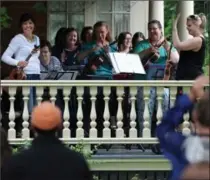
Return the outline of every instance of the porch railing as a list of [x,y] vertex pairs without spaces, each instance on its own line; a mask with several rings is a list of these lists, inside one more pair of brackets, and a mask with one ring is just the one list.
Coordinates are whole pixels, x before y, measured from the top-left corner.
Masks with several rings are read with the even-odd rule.
[[[146,144],[153,144],[157,143],[157,139],[155,137],[151,137],[150,119],[148,106],[150,90],[151,87],[157,87],[157,123],[160,123],[163,115],[163,112],[161,107],[163,90],[166,87],[170,89],[170,104],[172,106],[176,98],[177,88],[179,86],[183,87],[185,93],[189,92],[192,85],[192,81],[72,81],[47,81],[49,80],[41,81],[13,81],[3,80],[1,83],[1,96],[2,94],[2,89],[8,92],[9,96],[10,106],[8,114],[9,123],[8,136],[9,141],[13,144],[23,143],[26,139],[30,139],[30,117],[28,107],[30,88],[32,86],[36,87],[36,99],[39,104],[43,99],[42,95],[45,87],[49,88],[50,99],[53,104],[56,100],[57,89],[62,89],[63,91],[64,106],[63,117],[63,126],[61,139],[66,142],[72,144],[80,142],[81,140],[86,144],[139,144],[137,143]],[[17,137],[17,134],[15,126],[15,122],[16,116],[14,106],[15,96],[19,87],[23,88],[22,89],[23,100],[24,104],[22,116],[22,130],[21,137]],[[96,103],[97,87],[102,87],[103,91],[105,106],[104,105],[103,122],[102,137],[98,137],[98,131],[96,121],[97,117],[96,110]],[[83,125],[83,109],[84,111],[83,102],[83,96],[85,87],[89,87],[89,91],[91,104],[90,117],[90,127],[88,131],[88,137],[85,136]],[[70,98],[69,96],[73,87],[76,87],[76,95],[77,105],[76,118],[77,120],[75,137],[71,137],[71,131],[70,126],[71,120],[68,105]],[[143,98],[145,103],[143,116],[142,131],[142,136],[138,136],[137,119],[136,103],[137,97],[137,90],[139,87],[143,87]],[[109,106],[111,87],[116,87],[117,105],[115,136],[111,135],[112,128],[110,126],[110,117]],[[124,98],[124,87],[129,87],[129,93],[130,108],[129,117],[129,128],[127,137],[124,136],[122,102]],[[182,132],[186,134],[190,133],[189,115],[188,112],[185,116],[182,128]]]

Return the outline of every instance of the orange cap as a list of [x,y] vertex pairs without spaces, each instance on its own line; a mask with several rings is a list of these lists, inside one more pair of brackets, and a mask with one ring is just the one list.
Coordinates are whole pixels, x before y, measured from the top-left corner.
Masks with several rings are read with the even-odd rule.
[[32,112],[31,121],[32,126],[41,130],[51,130],[55,128],[60,126],[62,121],[62,118],[60,109],[53,104],[45,101],[45,102],[42,103],[34,108]]

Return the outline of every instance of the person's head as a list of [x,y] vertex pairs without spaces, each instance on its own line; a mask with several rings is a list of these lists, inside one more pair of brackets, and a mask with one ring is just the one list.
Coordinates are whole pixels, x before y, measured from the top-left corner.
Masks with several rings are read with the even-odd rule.
[[65,45],[65,30],[68,28],[64,27],[61,27],[57,32],[55,38],[55,43],[54,41],[55,45],[56,46],[60,48],[63,49]]
[[200,98],[195,106],[194,110],[193,111],[193,121],[195,125],[196,132],[203,134],[210,133],[210,113],[209,109],[210,105],[209,91],[206,91],[203,96],[203,97]]
[[45,101],[40,104],[33,109],[31,117],[31,124],[33,128],[38,135],[40,134],[45,135],[49,134],[50,135],[55,134],[56,131],[61,127],[62,123],[62,114],[60,109],[52,103],[50,102]]
[[96,22],[94,25],[93,30],[93,37],[92,35],[93,41],[101,42],[105,42],[106,41],[110,42],[112,41],[110,29],[107,23],[103,21],[98,21],[100,22]]
[[190,35],[195,36],[201,34],[205,31],[206,21],[207,21],[206,16],[202,13],[198,15],[194,14],[196,15],[191,15],[187,17],[187,23],[186,21],[187,29]]
[[3,128],[1,127],[0,126],[1,136],[1,168],[3,165],[12,154],[12,150],[7,139],[7,135]]
[[19,25],[21,29],[22,33],[23,33],[27,36],[32,35],[34,31],[35,27],[35,20],[32,15],[28,13],[23,13],[25,14],[22,14],[19,21]]
[[117,40],[118,44],[118,49],[120,50],[131,49],[132,47],[132,42],[131,44],[132,40],[132,34],[129,32],[123,32],[121,33],[120,33],[118,37],[118,42]]
[[132,42],[132,47],[135,48],[138,43],[139,42],[146,39],[145,38],[145,37],[143,33],[141,32],[137,32],[133,35]]
[[71,27],[72,28],[67,28],[65,31],[65,38],[66,48],[68,48],[70,46],[74,46],[79,44],[79,38],[77,30],[75,28]]
[[46,61],[50,60],[51,56],[51,50],[52,48],[50,42],[46,40],[41,40],[40,47],[40,59]]
[[162,26],[160,22],[161,21],[155,20],[151,20],[148,24],[148,29],[149,39],[155,41],[157,41],[161,38],[162,34]]
[[209,162],[199,162],[201,163],[192,164],[188,165],[183,171],[181,176],[181,180],[209,180],[210,178],[210,166]]
[[92,37],[93,29],[91,26],[87,26],[83,28],[81,34],[81,39],[82,43],[87,43],[92,41]]

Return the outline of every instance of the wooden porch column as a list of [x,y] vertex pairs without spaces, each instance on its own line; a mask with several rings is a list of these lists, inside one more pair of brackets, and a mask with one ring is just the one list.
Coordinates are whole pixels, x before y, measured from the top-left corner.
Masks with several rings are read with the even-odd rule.
[[159,20],[162,25],[163,29],[163,34],[164,32],[164,1],[149,1],[149,21],[154,20]]
[[186,18],[190,15],[194,14],[194,1],[179,1],[178,4],[177,15],[180,11],[181,15],[181,16],[178,23],[178,33],[181,41],[188,39],[190,36],[187,31],[186,26]]

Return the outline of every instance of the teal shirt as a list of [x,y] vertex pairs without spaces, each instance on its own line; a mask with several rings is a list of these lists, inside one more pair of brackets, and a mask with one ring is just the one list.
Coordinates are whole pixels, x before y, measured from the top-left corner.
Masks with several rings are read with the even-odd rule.
[[[100,76],[106,76],[110,78],[112,78],[112,66],[108,65],[109,64],[105,64],[100,66],[99,67],[95,72],[95,75]],[[94,42],[90,43],[89,43],[82,45],[81,50],[82,51],[86,51],[95,47],[96,47],[96,43]],[[105,53],[103,49],[100,49],[90,54],[89,57],[96,55],[100,55],[101,53]],[[113,44],[113,46],[109,46],[109,52],[116,52],[116,48]]]
[[[163,69],[165,68],[165,66],[167,58],[167,52],[163,46],[162,45],[159,49],[159,53],[160,55],[159,59],[155,62],[150,64],[148,69],[146,71],[146,75],[135,75],[134,79],[139,80],[151,80],[151,76],[153,76],[154,75],[150,75],[154,73],[152,69],[154,68],[152,67]],[[134,50],[134,53],[139,53],[151,47],[151,43],[150,45],[148,38],[147,40],[140,41],[137,45]],[[177,50],[173,47],[172,50],[173,51]],[[163,71],[162,73],[164,73]]]

